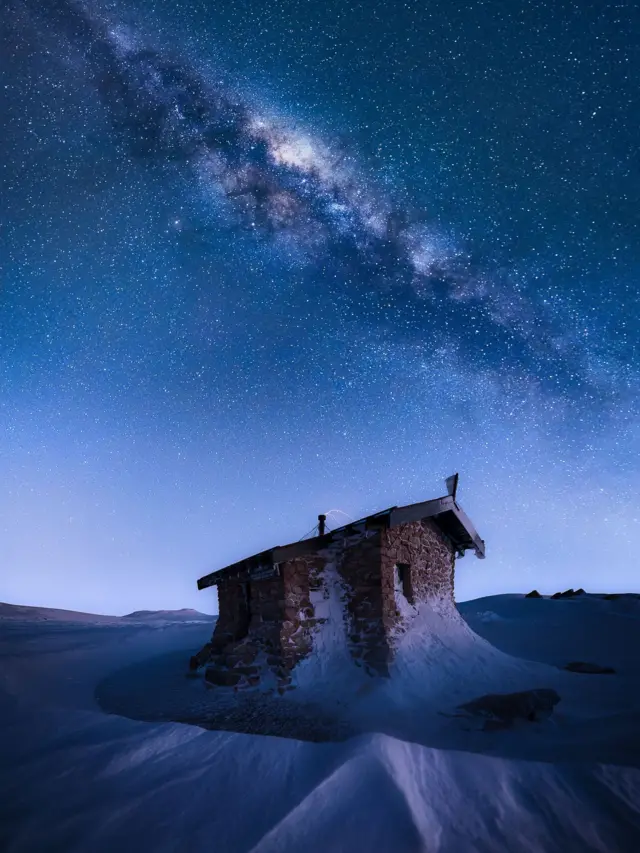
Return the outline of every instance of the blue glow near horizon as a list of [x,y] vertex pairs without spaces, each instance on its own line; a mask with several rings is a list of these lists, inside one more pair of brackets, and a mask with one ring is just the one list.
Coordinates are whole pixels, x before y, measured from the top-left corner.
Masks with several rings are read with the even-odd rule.
[[189,607],[211,612],[213,592],[196,592],[196,577],[243,556],[304,535],[321,511],[338,506],[353,517],[442,494],[443,477],[460,470],[460,501],[487,543],[487,561],[459,560],[455,579],[458,599],[499,592],[575,588],[614,591],[637,589],[634,545],[640,526],[638,451],[638,248],[635,206],[640,180],[630,164],[638,141],[623,115],[637,113],[638,96],[614,9],[599,16],[601,60],[592,61],[590,17],[563,10],[525,10],[526,31],[545,34],[544,63],[528,41],[518,17],[491,3],[482,13],[499,24],[500,52],[489,35],[478,37],[477,11],[463,15],[445,3],[417,26],[411,2],[391,22],[375,2],[365,31],[353,24],[356,11],[287,3],[277,14],[258,3],[213,10],[159,4],[132,24],[125,5],[107,17],[61,1],[54,12],[18,2],[0,25],[5,80],[0,105],[8,130],[0,142],[3,160],[1,351],[4,429],[0,438],[1,599],[104,613]]

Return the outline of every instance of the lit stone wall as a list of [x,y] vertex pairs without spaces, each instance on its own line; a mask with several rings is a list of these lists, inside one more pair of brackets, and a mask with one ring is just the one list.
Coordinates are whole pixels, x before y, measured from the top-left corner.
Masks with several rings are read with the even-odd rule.
[[312,651],[312,632],[317,622],[310,599],[310,590],[311,574],[316,578],[323,568],[325,560],[318,556],[309,556],[295,559],[282,564],[280,568],[284,582],[284,608],[280,639],[282,665],[289,670],[300,660]]
[[[453,604],[455,551],[448,539],[431,520],[424,520],[345,539],[342,544],[333,543],[329,552],[297,558],[280,565],[278,577],[251,582],[250,621],[248,615],[245,587],[236,579],[223,580],[219,583],[220,614],[211,642],[198,656],[198,665],[209,663],[206,677],[210,682],[238,688],[259,686],[268,677],[281,693],[291,687],[291,671],[297,663],[313,652],[314,631],[320,620],[311,602],[311,592],[326,590],[326,585],[339,579],[349,651],[355,662],[372,674],[387,675],[398,631],[405,628],[413,605],[436,600]],[[399,582],[396,566],[405,565],[403,583]],[[400,609],[397,596],[406,594],[407,606]],[[338,575],[324,572],[328,558]]]
[[347,591],[346,605],[347,609],[349,646],[352,657],[370,671],[381,674],[386,674],[390,657],[390,651],[383,623],[383,612],[384,606],[381,582],[381,531],[376,531],[354,542],[347,542],[336,562],[337,568]]
[[396,592],[398,586],[397,565],[402,564],[407,566],[410,595],[409,603],[414,605],[435,600],[454,603],[454,576],[455,550],[452,544],[432,520],[427,519],[396,526],[384,531],[382,535],[381,552],[381,566],[383,601],[383,622],[388,633],[397,627],[401,618],[396,604]]

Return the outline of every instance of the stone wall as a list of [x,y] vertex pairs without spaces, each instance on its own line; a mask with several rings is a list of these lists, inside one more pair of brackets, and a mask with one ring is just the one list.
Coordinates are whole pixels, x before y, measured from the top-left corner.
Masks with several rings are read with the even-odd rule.
[[310,600],[310,569],[320,573],[325,562],[319,556],[300,558],[280,564],[278,577],[250,582],[249,620],[247,616],[246,589],[244,584],[233,581],[221,581],[219,585],[219,617],[210,645],[201,652],[199,665],[208,664],[205,677],[210,683],[238,688],[258,686],[268,674],[280,693],[288,688],[291,681],[290,670],[312,650],[312,630],[316,622]]
[[[408,603],[413,605],[434,600],[454,603],[454,576],[455,550],[452,544],[432,520],[427,519],[396,526],[384,531],[382,535],[381,552],[381,564],[383,607],[383,621],[386,631],[390,632],[401,625],[402,619],[396,596],[410,591]],[[409,574],[402,590],[398,588],[397,565],[406,566],[405,572]]]
[[312,649],[312,631],[316,623],[315,615],[310,599],[310,591],[311,573],[316,579],[324,564],[324,560],[318,556],[310,556],[295,559],[282,564],[281,569],[284,582],[284,616],[280,636],[280,642],[283,666],[291,670],[300,660],[308,655]]
[[381,531],[376,531],[354,543],[347,543],[337,561],[337,569],[347,589],[347,612],[350,652],[353,658],[364,665],[370,671],[381,674],[387,674],[390,657],[390,651],[383,622],[383,597],[381,583]]
[[205,680],[214,685],[234,687],[254,687],[260,683],[262,671],[266,658],[279,653],[284,600],[284,582],[281,575],[271,578],[247,582],[237,578],[224,578],[218,583],[219,615],[211,640],[192,661],[192,668],[206,665]]
[[244,590],[242,584],[234,580],[220,582],[218,586],[219,615],[214,630],[211,642],[213,650],[220,650],[228,643],[240,638],[247,632],[249,620]]
[[256,643],[262,650],[275,651],[279,648],[280,638],[280,630],[283,618],[284,588],[284,579],[281,575],[276,577],[250,582],[250,599],[251,619],[248,628],[248,639]]

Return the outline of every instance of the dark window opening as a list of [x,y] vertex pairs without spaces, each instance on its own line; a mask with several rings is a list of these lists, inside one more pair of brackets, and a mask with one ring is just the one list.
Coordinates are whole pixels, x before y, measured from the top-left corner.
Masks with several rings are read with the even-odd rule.
[[252,588],[250,582],[246,582],[244,585],[244,592],[246,612],[247,616],[247,620],[250,622],[252,614]]
[[396,567],[398,585],[400,588],[403,594],[409,603],[413,603],[413,592],[411,582],[410,564],[398,563]]

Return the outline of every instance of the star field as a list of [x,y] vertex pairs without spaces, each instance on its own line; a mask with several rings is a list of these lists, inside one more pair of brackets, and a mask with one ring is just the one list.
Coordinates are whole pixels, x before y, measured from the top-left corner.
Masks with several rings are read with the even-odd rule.
[[45,5],[12,1],[0,25],[0,112],[5,118],[0,177],[1,328],[3,423],[0,453],[4,491],[0,541],[5,566],[0,595],[8,600],[115,612],[152,607],[205,606],[193,578],[250,552],[303,535],[319,512],[335,506],[353,516],[440,494],[444,476],[461,471],[460,500],[487,542],[488,561],[459,563],[458,597],[537,587],[631,588],[638,526],[638,190],[638,13],[627,4],[476,3],[472,6],[406,3],[393,10],[372,0],[358,4],[273,3],[92,5],[61,1]]

